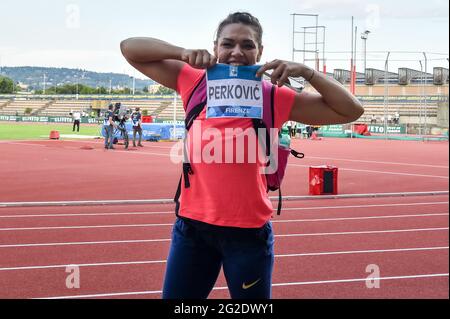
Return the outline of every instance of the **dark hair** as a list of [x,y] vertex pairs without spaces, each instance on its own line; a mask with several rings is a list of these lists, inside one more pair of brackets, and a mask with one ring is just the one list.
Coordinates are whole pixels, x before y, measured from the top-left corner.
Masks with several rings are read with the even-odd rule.
[[239,23],[250,26],[256,32],[258,44],[261,48],[262,44],[262,40],[263,30],[261,25],[258,19],[249,13],[245,12],[236,12],[228,15],[229,16],[220,23],[216,33],[216,40],[217,42],[223,30],[226,26],[230,24]]

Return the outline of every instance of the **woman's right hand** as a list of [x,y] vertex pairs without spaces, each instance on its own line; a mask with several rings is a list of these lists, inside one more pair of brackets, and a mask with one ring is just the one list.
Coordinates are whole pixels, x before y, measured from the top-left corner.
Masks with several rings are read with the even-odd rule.
[[213,66],[217,63],[217,57],[211,54],[206,50],[199,49],[195,50],[189,49],[184,49],[182,52],[181,57],[182,61],[183,61],[187,63],[194,68],[200,69],[204,69],[209,68]]

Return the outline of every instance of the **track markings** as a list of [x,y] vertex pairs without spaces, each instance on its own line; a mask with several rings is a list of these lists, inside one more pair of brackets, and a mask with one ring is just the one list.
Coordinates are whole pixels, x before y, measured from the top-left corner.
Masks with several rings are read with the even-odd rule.
[[320,233],[298,234],[291,234],[277,235],[274,237],[295,237],[318,236],[325,236],[348,235],[371,234],[395,233],[412,232],[437,231],[440,231],[449,230],[448,226],[445,228],[435,228],[413,229],[406,229],[392,230],[372,231],[368,231],[346,232],[324,233]]
[[[135,224],[113,225],[98,225],[76,226],[60,226],[38,227],[12,228],[0,228],[0,231],[17,231],[50,230],[75,229],[86,229],[109,228],[124,228],[147,227],[162,227],[173,226],[173,223],[167,223],[163,224]],[[431,213],[429,214],[401,215],[378,216],[362,217],[329,218],[315,219],[303,219],[281,220],[275,220],[271,222],[275,224],[280,223],[311,222],[341,221],[358,220],[388,219],[401,218],[433,217],[440,216],[449,216],[449,213]]]
[[[407,166],[426,167],[435,168],[439,168],[448,169],[450,166],[438,165],[434,165],[418,163],[391,162],[385,161],[360,160],[341,158],[329,157],[311,156],[307,156],[307,159],[332,160],[336,161],[353,162],[360,163],[377,164],[375,165],[382,164],[390,165]],[[36,144],[26,143],[30,141],[18,141],[12,142],[6,141],[2,141],[2,144],[22,145],[35,146],[37,145],[42,146],[45,146],[41,144]],[[103,146],[103,143],[92,141],[66,140],[64,142],[78,143],[83,144],[89,143],[90,144],[95,144],[99,146],[99,150],[102,151],[101,146]],[[148,148],[154,148],[171,150],[174,146],[161,146],[157,145],[147,144]],[[140,152],[138,153],[145,154],[163,156],[169,156],[170,158],[170,153],[158,153]],[[45,142],[49,144],[54,141],[44,141],[39,141],[40,143]]]
[[[447,205],[450,203],[447,201],[441,201],[439,202],[430,202],[408,203],[383,204],[361,205],[328,206],[301,207],[287,208],[283,208],[282,211],[295,211],[318,210],[334,210],[338,209],[359,208],[384,207],[416,206],[435,205]],[[44,214],[10,215],[0,215],[0,218],[23,218],[46,217],[58,217],[81,216],[110,216],[133,215],[154,215],[169,214],[174,215],[174,211],[162,211],[160,212],[140,212],[118,213],[85,213],[63,214]]]
[[360,163],[381,164],[391,165],[408,166],[429,167],[434,168],[438,168],[449,169],[449,166],[431,165],[427,164],[409,163],[392,162],[378,161],[361,160],[347,159],[338,158],[320,157],[309,156],[306,158],[311,159],[319,159],[323,160],[323,159],[327,160],[344,161]]
[[[406,176],[423,177],[436,178],[445,179],[449,179],[449,177],[447,176],[429,175],[421,174],[405,173],[395,172],[385,171],[367,170],[359,169],[343,168],[339,168],[340,171],[347,171],[358,172],[371,173],[380,174],[397,175]],[[291,166],[308,168],[311,166],[309,165],[288,164],[288,166]]]
[[[61,296],[56,297],[34,298],[37,299],[63,299],[92,298],[113,297],[122,296],[151,295],[160,294],[163,292],[159,290],[155,291],[132,292],[114,293],[95,294],[85,295]],[[367,278],[358,278],[354,279],[343,279],[320,281],[297,282],[279,283],[272,284],[272,287],[301,286],[302,285],[316,285],[325,284],[344,283],[367,282]],[[371,278],[371,280],[394,280],[417,279],[435,278],[444,277],[449,277],[449,273],[442,273],[440,274],[424,274],[404,276],[396,276],[375,278]],[[228,290],[228,287],[216,287],[212,289],[215,291],[222,290]]]
[[[120,244],[139,243],[162,242],[169,242],[172,240],[169,238],[165,239],[134,240],[110,241],[79,242],[44,243],[24,244],[16,244],[0,245],[0,248],[7,248],[30,247],[58,246],[83,245],[89,245],[112,244]],[[285,234],[275,235],[275,237],[283,238],[284,237],[296,237],[319,236],[331,236],[369,234],[397,233],[412,232],[423,232],[444,231],[449,230],[449,226],[444,228],[434,228],[412,229],[383,230],[381,231],[369,231],[347,232],[323,233],[316,233],[294,234]]]
[[[275,255],[275,258],[283,258],[302,257],[319,256],[340,255],[361,254],[384,253],[411,252],[422,251],[445,250],[449,249],[448,245],[444,247],[431,247],[409,248],[368,250],[344,251],[327,252],[305,253],[293,254]],[[134,265],[157,264],[163,264],[167,262],[167,260],[151,260],[147,261],[139,261],[119,262],[99,263],[77,264],[75,266],[82,267],[92,267],[111,266]],[[66,268],[68,265],[46,265],[42,266],[34,266],[14,267],[0,268],[0,271],[34,270],[39,269],[43,269]]]

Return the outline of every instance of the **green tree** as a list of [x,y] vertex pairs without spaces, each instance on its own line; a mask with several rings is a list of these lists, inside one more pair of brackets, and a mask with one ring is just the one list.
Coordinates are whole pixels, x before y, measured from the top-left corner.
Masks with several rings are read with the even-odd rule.
[[14,91],[14,82],[10,78],[4,77],[0,77],[0,93],[7,94],[12,94]]
[[57,88],[57,94],[76,94],[77,88],[76,84],[66,84]]
[[155,94],[158,95],[172,95],[174,92],[175,91],[171,89],[163,86],[161,86]]

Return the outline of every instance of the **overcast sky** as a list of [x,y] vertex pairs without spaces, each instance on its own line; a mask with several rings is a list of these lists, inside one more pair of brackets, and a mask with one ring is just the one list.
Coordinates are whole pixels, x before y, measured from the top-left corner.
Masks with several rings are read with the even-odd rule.
[[[371,31],[367,43],[367,67],[383,69],[387,51],[428,52],[428,69],[430,73],[435,65],[448,68],[449,26],[449,5],[448,0],[293,0],[234,0],[226,1],[146,0],[0,0],[0,66],[41,66],[79,68],[101,72],[134,73],[120,54],[119,45],[121,40],[134,36],[147,36],[156,37],[186,48],[204,48],[211,51],[214,34],[219,22],[231,12],[239,10],[250,12],[259,18],[264,28],[263,42],[265,47],[263,62],[278,58],[292,61],[293,41],[293,14],[319,14],[319,24],[326,27],[325,47],[328,71],[338,68],[349,68],[350,53],[331,53],[351,50],[351,16],[355,16],[355,24],[358,28],[357,55],[357,69],[363,71],[363,42],[359,35],[365,30]],[[398,67],[420,68],[419,60],[424,58],[421,53],[391,53],[390,71],[397,72]],[[303,26],[315,25],[314,19],[297,17],[295,21],[297,31],[301,31]],[[303,37],[298,33],[295,37],[295,48],[300,51],[303,47]],[[293,57],[296,62],[303,62],[303,54],[298,53]]]

